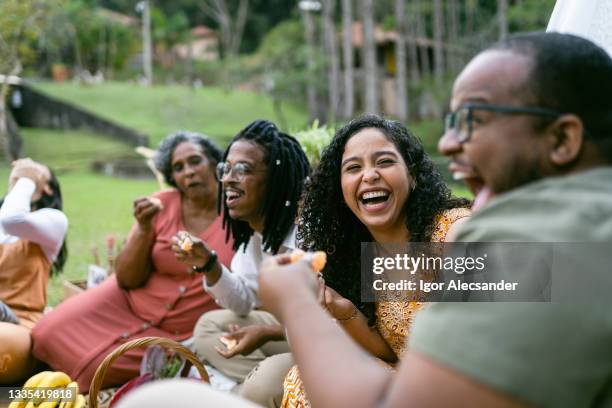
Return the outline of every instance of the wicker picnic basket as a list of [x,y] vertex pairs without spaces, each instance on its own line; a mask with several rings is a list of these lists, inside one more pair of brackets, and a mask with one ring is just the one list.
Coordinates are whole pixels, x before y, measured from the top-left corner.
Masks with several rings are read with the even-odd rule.
[[111,366],[113,362],[127,351],[135,348],[153,345],[159,345],[167,349],[175,352],[179,354],[183,357],[197,369],[201,377],[202,381],[209,382],[208,374],[196,355],[187,348],[174,340],[158,337],[143,337],[125,343],[118,347],[103,360],[97,369],[91,382],[89,393],[89,408],[98,408],[98,394],[102,385],[107,369]]

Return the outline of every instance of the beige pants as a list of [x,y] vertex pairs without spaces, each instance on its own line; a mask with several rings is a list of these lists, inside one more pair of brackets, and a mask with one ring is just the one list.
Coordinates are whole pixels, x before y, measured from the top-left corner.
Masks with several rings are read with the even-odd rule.
[[174,380],[165,380],[155,381],[137,388],[130,392],[118,403],[117,408],[163,408],[174,407],[219,408],[258,408],[255,404],[230,394],[214,390],[207,384],[188,380]]
[[201,359],[221,372],[241,384],[233,390],[243,397],[260,405],[272,408],[280,406],[283,394],[283,380],[294,362],[286,341],[279,341],[269,342],[254,352],[246,356],[238,355],[227,360],[216,351],[215,347],[224,347],[219,338],[228,332],[228,325],[235,324],[242,326],[257,324],[279,324],[275,317],[269,313],[261,311],[254,311],[245,317],[241,317],[228,310],[219,310],[205,313],[197,323],[194,332],[194,344],[196,352]]

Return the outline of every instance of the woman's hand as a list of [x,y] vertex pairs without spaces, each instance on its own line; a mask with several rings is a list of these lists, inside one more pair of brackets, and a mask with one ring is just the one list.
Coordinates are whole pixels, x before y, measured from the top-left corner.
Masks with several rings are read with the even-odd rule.
[[237,342],[234,346],[230,348],[215,347],[216,351],[224,357],[229,358],[239,354],[243,355],[247,355],[258,349],[271,339],[270,332],[271,328],[267,325],[256,324],[242,327],[234,324],[229,325],[229,333],[223,337],[230,343]]
[[35,183],[36,189],[32,197],[32,201],[36,201],[41,197],[44,192],[51,193],[49,190],[48,184],[50,177],[50,173],[47,167],[28,158],[24,158],[12,162],[12,170],[9,179],[9,189],[12,189],[18,180],[23,177],[30,179]]
[[[211,255],[211,251],[206,242],[192,235],[185,231],[179,231],[171,240],[172,244],[171,248],[176,257],[179,261],[192,266],[202,267],[207,263]],[[184,244],[187,240],[191,242],[191,244]]]
[[134,212],[133,210],[134,216],[139,225],[140,229],[145,232],[151,231],[152,229],[154,216],[161,211],[163,207],[161,203],[158,199],[149,197],[141,197],[134,200],[133,204]]
[[319,294],[318,299],[320,304],[336,319],[340,321],[345,321],[351,319],[355,314],[356,309],[352,302],[339,294],[333,289],[325,285],[324,279],[319,279]]

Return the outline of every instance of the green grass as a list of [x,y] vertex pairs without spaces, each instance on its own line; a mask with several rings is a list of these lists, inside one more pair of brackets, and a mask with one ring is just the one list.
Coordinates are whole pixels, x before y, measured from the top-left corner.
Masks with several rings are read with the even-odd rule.
[[[212,137],[225,147],[229,139],[254,119],[268,119],[278,123],[279,119],[276,115],[270,98],[262,94],[236,91],[228,92],[218,88],[204,88],[192,90],[183,86],[155,86],[148,88],[136,84],[108,82],[100,86],[83,86],[75,84],[59,84],[48,82],[36,83],[38,88],[54,97],[73,103],[101,116],[150,136],[151,146],[155,147],[161,139],[171,132],[182,129],[200,132]],[[283,110],[289,129],[304,128],[307,123],[307,114],[303,109],[284,103]]]

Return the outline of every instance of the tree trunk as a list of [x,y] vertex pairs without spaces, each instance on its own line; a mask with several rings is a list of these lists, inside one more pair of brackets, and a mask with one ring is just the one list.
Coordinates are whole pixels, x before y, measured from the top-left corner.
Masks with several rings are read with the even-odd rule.
[[508,10],[508,0],[497,0],[498,9],[499,29],[499,40],[503,40],[507,37],[508,33],[507,8]]
[[[459,35],[458,10],[458,5],[457,0],[448,0],[449,15],[450,25],[449,23],[450,28],[449,35],[446,43],[450,46],[457,45],[457,42],[460,37]],[[457,47],[451,47],[448,54],[449,58],[449,66],[452,73],[457,72],[460,68],[461,63],[461,59],[457,49]]]
[[395,0],[395,17],[397,28],[397,38],[395,50],[396,68],[397,100],[396,105],[398,118],[405,123],[408,118],[408,106],[406,76],[406,21],[404,0]]
[[442,0],[433,0],[434,12],[434,71],[436,84],[442,84],[445,68],[445,62],[443,45],[444,37],[444,23],[443,21],[444,17]]
[[474,4],[474,0],[465,0],[465,4],[466,24],[466,33],[468,37],[471,37],[474,31],[474,10],[475,6]]
[[323,26],[325,41],[325,48],[327,57],[329,102],[329,110],[328,123],[334,123],[337,117],[337,112],[339,105],[339,66],[336,39],[336,31],[333,19],[335,4],[335,0],[323,0]]
[[311,12],[306,10],[302,10],[305,29],[305,38],[307,46],[307,50],[308,54],[307,59],[307,71],[308,75],[306,88],[307,96],[307,102],[310,122],[314,121],[317,117],[317,94],[315,86],[316,81],[315,62],[315,41],[314,24]]
[[419,49],[417,41],[418,33],[417,26],[417,22],[415,18],[414,12],[410,20],[410,27],[407,31],[410,33],[411,41],[407,44],[408,48],[410,65],[410,79],[413,84],[420,82],[420,76],[418,60],[418,55]]
[[342,0],[343,41],[344,84],[344,106],[343,115],[344,119],[348,119],[352,117],[354,112],[354,78],[353,69],[354,63],[353,59],[352,30],[353,19],[352,12],[352,0]]
[[[415,15],[416,25],[418,36],[424,39],[427,38],[426,26],[425,21],[425,17],[423,12],[421,0],[417,0],[417,5],[415,8]],[[427,45],[423,45],[419,47],[420,49],[420,55],[422,71],[426,76],[432,72]]]
[[376,47],[374,35],[374,25],[373,0],[361,0],[363,23],[363,52],[365,92],[365,111],[369,113],[378,113],[379,108],[378,97],[377,68]]

